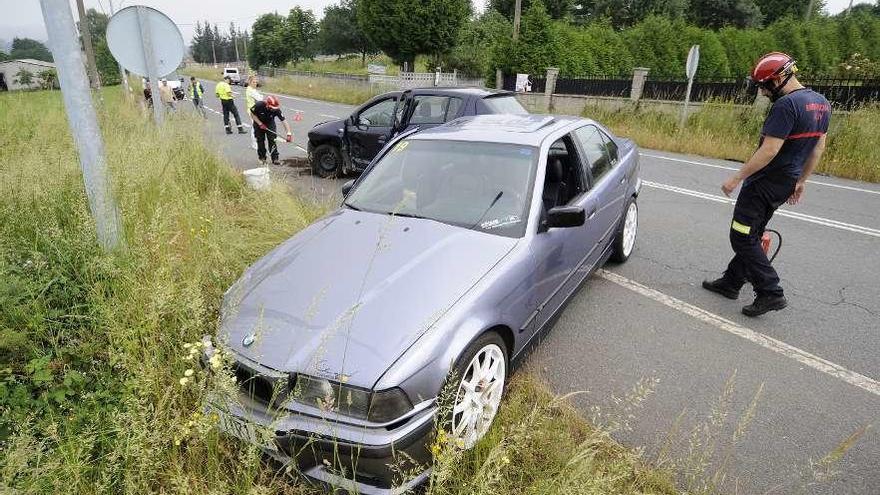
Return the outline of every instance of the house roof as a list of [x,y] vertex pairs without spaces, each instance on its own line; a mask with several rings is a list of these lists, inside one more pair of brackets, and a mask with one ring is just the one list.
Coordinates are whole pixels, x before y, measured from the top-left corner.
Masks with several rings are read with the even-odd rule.
[[33,59],[11,59],[13,60],[8,60],[0,62],[0,64],[13,63],[21,63],[40,66],[50,68],[55,68],[55,64],[51,62],[47,62],[39,60]]

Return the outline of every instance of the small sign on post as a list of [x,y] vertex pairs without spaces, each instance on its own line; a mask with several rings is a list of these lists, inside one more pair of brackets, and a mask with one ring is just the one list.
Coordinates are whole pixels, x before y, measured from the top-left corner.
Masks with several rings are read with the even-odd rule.
[[516,76],[515,89],[516,92],[527,92],[531,91],[531,85],[529,81],[529,74],[519,74],[519,72]]
[[690,49],[686,64],[686,74],[688,81],[685,98],[680,121],[680,129],[683,129],[687,118],[687,110],[689,105],[693,81],[698,68],[699,60],[699,45],[693,45]]

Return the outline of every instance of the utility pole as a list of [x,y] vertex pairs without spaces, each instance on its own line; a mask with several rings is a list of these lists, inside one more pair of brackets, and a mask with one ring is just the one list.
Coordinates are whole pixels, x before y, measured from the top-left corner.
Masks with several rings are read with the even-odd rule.
[[91,96],[88,79],[84,67],[72,11],[68,0],[40,0],[42,13],[57,71],[68,121],[78,152],[90,209],[96,225],[98,241],[104,249],[111,250],[120,246],[119,214],[115,204],[107,175],[102,138]]
[[516,0],[515,4],[514,21],[513,41],[519,40],[518,39],[520,27],[521,13],[521,0]]
[[807,21],[810,19],[813,9],[815,0],[809,0],[808,4],[808,8],[805,13],[805,21]]
[[82,42],[86,55],[89,72],[89,76],[92,88],[97,90],[100,86],[100,82],[96,66],[90,31],[82,0],[76,0],[79,17],[79,28],[82,38]]
[[211,40],[213,59],[213,63],[215,67],[217,66],[217,62],[215,46],[214,40],[212,35],[212,40]]
[[235,49],[236,61],[236,65],[240,61],[238,48],[237,44],[237,40],[235,35],[235,31],[232,31],[232,37]]
[[247,44],[248,34],[247,30],[245,30],[243,38],[244,46],[244,51],[246,60],[247,58],[248,51]]
[[[128,99],[132,96],[127,75],[125,70],[121,64],[118,64],[119,68],[121,81],[123,85],[124,93],[125,98]],[[113,0],[109,0],[109,2],[111,17],[115,14],[115,8],[114,10]]]

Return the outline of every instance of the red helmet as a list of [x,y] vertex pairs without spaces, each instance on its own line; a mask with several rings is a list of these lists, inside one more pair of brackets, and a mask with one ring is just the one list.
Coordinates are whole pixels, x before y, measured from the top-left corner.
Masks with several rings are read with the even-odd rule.
[[275,96],[269,95],[264,100],[267,107],[274,110],[280,108],[280,104],[278,99]]
[[756,84],[764,83],[774,77],[791,75],[797,71],[795,60],[790,56],[781,52],[771,52],[761,57],[756,63],[751,73],[751,78]]

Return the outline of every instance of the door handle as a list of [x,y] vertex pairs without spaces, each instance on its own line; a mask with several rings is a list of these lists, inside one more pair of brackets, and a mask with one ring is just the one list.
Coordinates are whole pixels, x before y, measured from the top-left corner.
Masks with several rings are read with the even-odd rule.
[[624,185],[626,181],[626,177],[624,175],[624,177],[620,179],[619,184]]

